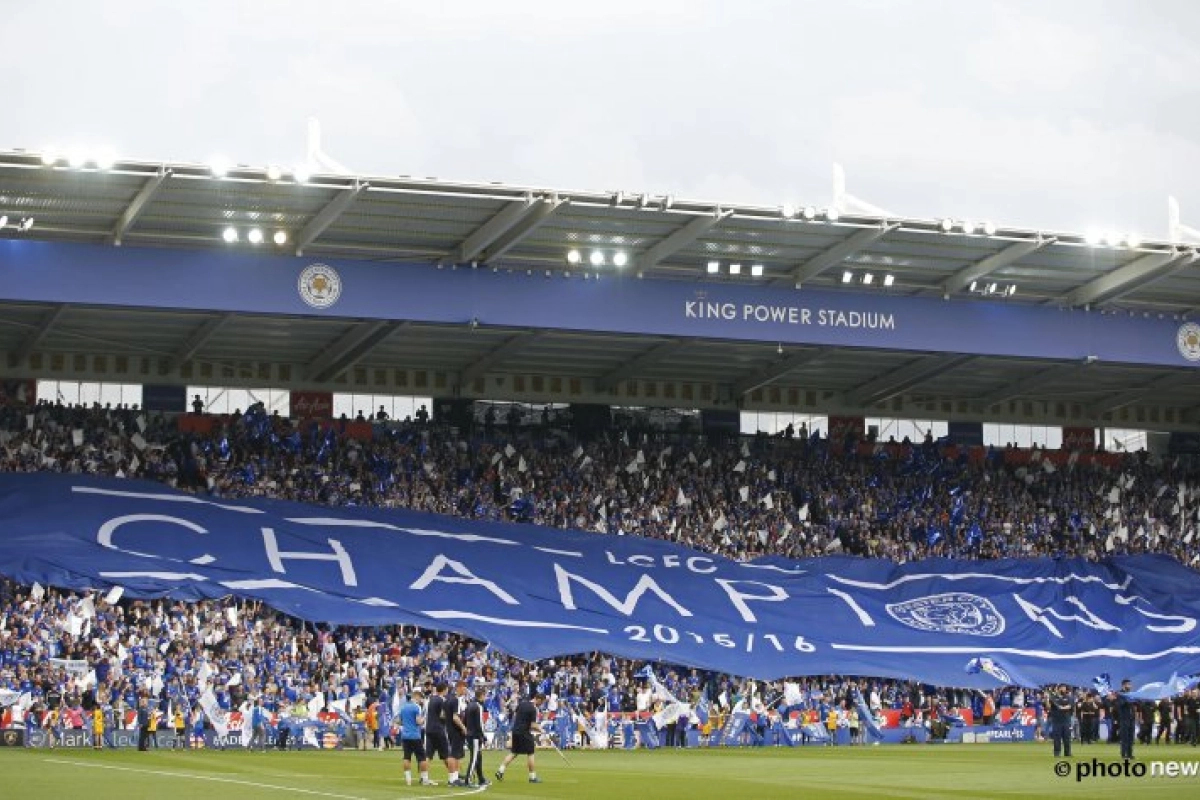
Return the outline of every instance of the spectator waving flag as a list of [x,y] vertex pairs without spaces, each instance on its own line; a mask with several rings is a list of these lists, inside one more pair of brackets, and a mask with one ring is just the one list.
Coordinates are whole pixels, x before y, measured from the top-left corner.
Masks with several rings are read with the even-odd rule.
[[1023,676],[1010,665],[996,657],[982,656],[970,660],[965,668],[968,675],[986,675],[991,677],[1000,685],[1012,685],[1026,687],[1032,687],[1040,684]]

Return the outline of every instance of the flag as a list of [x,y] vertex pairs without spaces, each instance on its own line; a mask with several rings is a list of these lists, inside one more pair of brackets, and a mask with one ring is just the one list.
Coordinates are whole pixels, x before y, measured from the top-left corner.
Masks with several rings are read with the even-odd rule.
[[971,659],[966,666],[966,673],[971,674],[986,674],[995,679],[999,685],[1012,685],[1024,687],[1035,687],[1041,685],[1036,682],[1022,676],[1014,669],[997,658],[983,656]]
[[792,682],[785,682],[783,695],[784,701],[787,706],[795,706],[802,705],[803,701],[803,696],[799,684]]
[[1173,673],[1167,681],[1148,683],[1131,692],[1124,694],[1128,699],[1143,701],[1158,701],[1170,698],[1189,691],[1200,684],[1200,675],[1180,676]]
[[220,707],[210,687],[201,696],[199,702],[202,709],[212,724],[215,731],[223,738],[229,733],[227,712]]
[[852,698],[859,716],[860,724],[874,739],[880,740],[884,738],[883,733],[867,705],[860,691],[856,687],[852,694]]
[[702,725],[708,723],[710,716],[710,703],[706,691],[702,691],[700,700],[695,708],[695,716]]

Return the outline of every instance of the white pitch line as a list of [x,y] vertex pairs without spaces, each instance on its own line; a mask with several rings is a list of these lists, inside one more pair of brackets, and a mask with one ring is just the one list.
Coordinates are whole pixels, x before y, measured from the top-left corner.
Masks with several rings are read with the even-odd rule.
[[[363,797],[288,786],[283,786],[223,777],[199,775],[188,773],[88,763],[65,759],[45,758],[42,761],[73,766],[137,773],[174,778],[182,778],[221,783],[226,783],[265,789],[331,798],[338,800],[370,800]],[[436,800],[440,798],[457,797],[475,794],[483,791],[488,787],[478,787],[471,790],[461,791],[438,795],[415,795],[427,800]]]

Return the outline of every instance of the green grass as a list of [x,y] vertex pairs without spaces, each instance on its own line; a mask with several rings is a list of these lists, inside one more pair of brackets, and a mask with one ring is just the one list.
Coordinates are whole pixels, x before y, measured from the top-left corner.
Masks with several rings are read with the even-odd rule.
[[[523,759],[513,763],[503,784],[494,782],[482,795],[491,800],[510,798],[615,798],[622,800],[669,800],[673,798],[726,798],[730,800],[809,797],[864,798],[895,797],[911,798],[1128,797],[1143,791],[1156,798],[1200,798],[1200,777],[1089,778],[1081,782],[1056,776],[1050,744],[1023,744],[812,748],[728,749],[673,751],[571,751],[569,766],[552,751],[539,751],[537,758],[543,785],[528,785]],[[369,800],[479,796],[475,791],[445,787],[445,769],[438,764],[431,775],[444,785],[435,788],[405,787],[398,752],[217,752],[34,750],[0,748],[4,797],[85,797],[91,800],[137,800],[141,798],[271,800],[287,797],[339,800]],[[1184,747],[1140,747],[1141,762],[1173,760],[1200,763],[1200,748]],[[1074,762],[1115,761],[1115,745],[1076,746]],[[485,764],[489,778],[500,760],[500,752],[486,751]]]

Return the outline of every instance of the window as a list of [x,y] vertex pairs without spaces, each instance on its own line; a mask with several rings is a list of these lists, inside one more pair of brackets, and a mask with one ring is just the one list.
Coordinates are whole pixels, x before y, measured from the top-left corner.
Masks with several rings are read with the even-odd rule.
[[270,415],[276,412],[285,417],[290,416],[290,391],[285,389],[274,389],[270,388],[252,389],[221,387],[187,386],[187,406],[189,411],[195,395],[199,395],[204,405],[204,412],[215,414],[230,414],[236,411],[246,411],[253,403],[262,402]]
[[433,407],[432,398],[427,396],[405,396],[335,393],[333,397],[333,417],[339,418],[343,415],[352,420],[361,412],[365,418],[372,419],[382,406],[391,420],[402,420],[415,417],[416,412],[423,404],[431,414]]
[[111,405],[116,407],[124,403],[128,408],[137,405],[140,409],[142,402],[142,384],[123,384],[73,381],[39,380],[37,384],[37,400],[51,403],[60,402],[66,405],[82,404],[89,406],[97,402],[102,406]]
[[809,437],[816,431],[821,431],[823,435],[828,431],[828,417],[824,415],[798,414],[786,412],[747,411],[741,413],[741,433],[745,435],[753,435],[760,432],[770,435],[775,435],[783,432],[789,424],[793,425],[798,436],[802,427],[807,430]]
[[1062,445],[1062,430],[1061,426],[985,423],[983,427],[983,442],[985,446],[1004,447],[1011,443],[1020,448],[1031,448],[1036,446],[1041,449],[1060,449]]
[[911,443],[920,443],[924,441],[927,432],[931,433],[934,440],[944,437],[948,435],[948,422],[937,420],[921,420],[867,417],[865,422],[868,433],[873,425],[878,427],[877,441],[885,442],[894,437],[897,442],[901,442],[907,437]]

